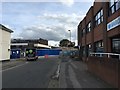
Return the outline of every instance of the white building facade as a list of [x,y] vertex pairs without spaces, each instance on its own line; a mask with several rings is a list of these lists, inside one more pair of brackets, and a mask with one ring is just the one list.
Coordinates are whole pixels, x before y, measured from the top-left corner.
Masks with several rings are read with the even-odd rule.
[[10,48],[11,38],[11,34],[13,31],[0,24],[0,61],[7,60],[11,59],[10,58]]

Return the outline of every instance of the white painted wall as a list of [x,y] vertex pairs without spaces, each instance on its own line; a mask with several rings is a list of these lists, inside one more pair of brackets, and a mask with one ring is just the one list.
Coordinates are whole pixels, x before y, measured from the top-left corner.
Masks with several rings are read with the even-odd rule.
[[2,37],[0,40],[0,60],[6,60],[10,59],[10,50],[7,49],[10,49],[10,43],[11,37],[11,33],[0,29],[0,35],[1,33],[0,37],[1,35]]
[[2,30],[0,28],[0,61],[2,58]]

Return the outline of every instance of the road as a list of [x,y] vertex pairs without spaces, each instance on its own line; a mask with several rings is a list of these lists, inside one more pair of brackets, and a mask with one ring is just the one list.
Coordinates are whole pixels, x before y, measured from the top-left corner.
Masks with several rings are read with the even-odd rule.
[[25,61],[24,63],[20,63],[20,65],[17,65],[17,66],[6,69],[2,72],[2,88],[47,88],[51,79],[51,77],[54,73],[56,70],[58,65],[58,61],[57,58],[50,58],[46,59],[40,59],[36,61],[27,61],[27,62]]
[[[95,76],[87,71],[87,67],[86,63],[85,63],[81,61],[76,61],[72,59],[68,58],[59,58],[55,57],[53,58],[49,58],[45,59],[45,58],[37,60],[38,61],[22,61],[16,62],[11,65],[8,65],[8,63],[4,64],[4,69],[2,72],[2,87],[5,88],[112,88],[112,86],[108,84],[99,78]],[[59,74],[58,78],[56,78],[57,76],[58,74],[55,73],[59,73]],[[6,66],[7,64],[7,68]],[[58,68],[59,66],[59,70]],[[55,78],[53,78],[54,76]]]

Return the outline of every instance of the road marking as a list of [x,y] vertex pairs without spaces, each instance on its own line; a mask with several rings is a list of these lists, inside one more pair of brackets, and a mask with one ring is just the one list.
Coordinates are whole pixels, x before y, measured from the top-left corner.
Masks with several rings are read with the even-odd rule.
[[78,81],[76,77],[75,73],[71,66],[69,64],[69,73],[70,79],[72,83],[74,88],[82,88],[82,87]]
[[58,79],[60,72],[60,63],[57,68],[56,76]]
[[0,71],[1,72],[7,71],[13,69],[24,65],[28,63],[28,62],[23,63],[25,64],[21,64],[10,68],[3,70]]

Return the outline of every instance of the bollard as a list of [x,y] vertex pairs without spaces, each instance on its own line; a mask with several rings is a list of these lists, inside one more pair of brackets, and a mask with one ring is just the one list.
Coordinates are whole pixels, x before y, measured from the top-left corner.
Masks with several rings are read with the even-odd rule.
[[48,55],[45,55],[45,58],[48,58]]

